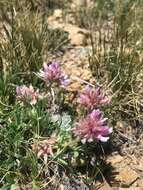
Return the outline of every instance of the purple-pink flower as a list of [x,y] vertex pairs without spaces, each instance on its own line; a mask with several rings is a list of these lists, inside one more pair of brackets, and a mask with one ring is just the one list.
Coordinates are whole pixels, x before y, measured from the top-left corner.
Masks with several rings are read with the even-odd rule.
[[98,108],[97,110],[93,110],[90,114],[86,116],[86,118],[81,119],[72,130],[75,136],[77,136],[83,143],[88,142],[92,142],[94,140],[99,140],[103,142],[106,142],[109,138],[108,136],[111,132],[112,134],[112,128],[108,127],[107,122],[107,118],[105,118],[104,119],[103,114]]
[[42,68],[38,74],[39,77],[47,83],[48,82],[53,83],[51,82],[55,82],[57,83],[63,87],[65,87],[69,84],[69,80],[67,75],[64,74],[61,70],[60,63],[55,61],[53,61],[47,64],[48,63],[45,63],[43,65],[43,70]]
[[39,90],[36,90],[36,92],[31,84],[29,87],[28,87],[24,85],[22,86],[17,86],[16,88],[17,98],[22,101],[26,103],[30,103],[31,105],[35,105],[40,97]]
[[93,87],[87,86],[86,87],[82,93],[80,95],[79,100],[80,104],[84,105],[87,109],[92,109],[98,107],[98,106],[108,104],[110,101],[108,97],[104,95],[103,94],[100,87],[99,87],[96,89],[91,88]]

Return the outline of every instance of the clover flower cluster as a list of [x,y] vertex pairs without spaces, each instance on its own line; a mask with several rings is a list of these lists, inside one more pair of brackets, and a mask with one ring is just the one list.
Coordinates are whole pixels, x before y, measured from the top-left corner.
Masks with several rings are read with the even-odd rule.
[[96,89],[95,90],[89,86],[86,86],[86,87],[83,92],[82,94],[81,92],[79,99],[79,103],[85,107],[89,110],[94,108],[99,107],[99,106],[108,104],[110,101],[108,97],[102,94],[104,93],[101,92],[101,88],[99,87]]
[[112,133],[112,128],[109,128],[107,124],[107,118],[105,118],[103,117],[103,113],[98,109],[94,110],[84,118],[79,121],[73,129],[74,134],[79,138],[82,140],[80,141],[84,143],[87,142],[92,142],[94,140],[99,140],[103,142],[106,142],[109,138],[110,137],[106,137],[111,133]]
[[[108,126],[108,121],[107,123],[108,118],[104,117],[104,113],[100,110],[100,107],[110,103],[110,99],[106,96],[104,95],[103,91],[99,87],[95,89],[89,86],[86,86],[86,87],[82,93],[80,93],[79,97],[79,101],[80,105],[84,107],[87,113],[87,115],[82,118],[77,122],[72,130],[72,133],[83,143],[90,142],[98,140],[102,142],[106,142],[109,138],[109,136],[112,132],[112,128]],[[47,64],[45,63],[44,62],[43,67],[37,74],[37,76],[43,80],[47,85],[47,86],[51,87],[52,84],[56,84],[60,87],[64,87],[64,88],[69,84],[69,80],[67,76],[62,71],[59,62],[54,61]],[[17,99],[25,103],[28,103],[32,105],[35,105],[40,98],[42,98],[42,96],[39,92],[39,90],[34,90],[33,86],[31,85],[28,87],[24,85],[22,86],[17,86],[16,91],[17,95]],[[32,145],[32,149],[37,152],[37,156],[38,158],[42,158],[47,161],[48,156],[53,155],[53,147],[55,143],[55,140],[51,139],[47,139],[49,140],[39,141],[38,144],[34,144]]]
[[49,138],[51,139],[47,139],[39,141],[39,142],[32,145],[32,150],[37,153],[37,157],[39,158],[43,158],[46,163],[49,156],[53,156],[53,146],[56,142],[57,141],[53,138]]
[[83,93],[80,94],[79,99],[79,103],[85,107],[90,113],[84,118],[80,119],[79,121],[72,130],[75,136],[79,138],[80,139],[82,143],[91,142],[94,140],[99,140],[103,142],[105,142],[109,139],[108,135],[112,133],[112,128],[108,127],[107,122],[107,118],[104,118],[103,114],[104,113],[100,111],[99,107],[102,105],[108,104],[110,102],[109,98],[102,93],[100,88],[94,89],[88,86],[87,86],[83,92]]
[[[51,83],[49,84],[55,83],[59,85],[60,86],[65,88],[69,83],[69,81],[68,76],[63,73],[61,69],[60,64],[59,62],[54,61],[47,64],[45,62],[43,65],[43,69],[40,70],[37,74],[38,78],[39,77],[47,83]],[[39,90],[34,90],[33,86],[31,85],[28,87],[24,85],[20,86],[18,86],[16,87],[17,99],[25,103],[30,103],[28,104],[35,105],[37,103],[38,99],[42,98],[42,96],[39,92]]]
[[22,86],[18,86],[16,87],[17,99],[25,103],[30,103],[31,105],[35,105],[40,97],[41,97],[39,93],[39,91],[37,88],[36,92],[31,84],[29,87],[28,87],[24,85]]
[[[37,74],[37,76],[43,80],[49,87],[49,91],[50,89],[51,84],[55,84],[59,86],[64,88],[69,84],[69,80],[67,75],[66,75],[62,72],[61,67],[59,62],[54,61],[46,64],[45,62],[43,65],[43,69],[40,70]],[[32,85],[31,84],[28,88],[26,85],[21,85],[23,86],[18,86],[16,87],[17,101],[18,99],[21,103],[22,102],[27,105],[27,104],[34,105],[38,102],[39,99],[43,99],[44,98],[43,94],[41,94],[39,93],[39,89],[35,90],[34,89]],[[53,155],[53,147],[55,143],[55,139],[52,139],[51,137],[51,139],[40,141],[36,144],[33,144],[32,146],[33,152],[34,150],[37,154],[37,157],[40,158],[44,159],[46,162],[48,157]]]
[[43,69],[40,70],[38,74],[37,72],[38,77],[40,78],[47,83],[56,83],[62,87],[66,87],[69,83],[69,81],[68,76],[63,73],[61,69],[60,64],[59,62],[54,61],[47,64],[48,63],[45,63],[43,65]]

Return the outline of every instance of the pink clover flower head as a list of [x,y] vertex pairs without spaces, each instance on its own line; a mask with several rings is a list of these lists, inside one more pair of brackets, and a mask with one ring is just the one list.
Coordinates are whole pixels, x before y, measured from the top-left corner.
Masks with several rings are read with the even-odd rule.
[[50,139],[40,141],[36,144],[33,144],[32,146],[32,150],[37,153],[37,157],[39,158],[43,158],[47,163],[48,156],[52,156],[54,155],[53,151],[53,147],[56,141],[56,140],[52,138]]
[[46,82],[56,82],[63,87],[65,87],[69,84],[69,80],[67,76],[67,75],[64,74],[61,70],[60,63],[56,61],[53,61],[47,64],[48,63],[45,63],[43,65],[43,70],[42,68],[38,74],[39,77]]
[[101,88],[99,87],[96,89],[91,88],[93,87],[87,86],[86,87],[83,92],[82,94],[81,92],[79,99],[79,103],[83,105],[89,109],[92,109],[98,107],[98,106],[108,104],[110,101],[108,97],[102,94],[104,93],[101,92]]
[[17,86],[16,88],[17,98],[22,101],[26,103],[30,103],[31,105],[35,105],[40,97],[39,90],[36,90],[36,92],[31,84],[29,87],[28,87],[24,85],[22,86]]
[[109,139],[108,135],[112,133],[112,128],[108,127],[107,122],[107,118],[105,118],[103,117],[103,113],[98,109],[94,109],[91,113],[87,115],[87,117],[80,120],[72,130],[75,136],[77,136],[81,141],[83,143],[87,142],[91,142],[95,140],[100,140],[101,142],[105,142]]

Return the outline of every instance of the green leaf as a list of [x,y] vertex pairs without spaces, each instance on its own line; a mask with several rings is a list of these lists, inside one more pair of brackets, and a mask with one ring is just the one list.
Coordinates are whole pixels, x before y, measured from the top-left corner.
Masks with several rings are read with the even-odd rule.
[[7,184],[5,185],[0,189],[3,190],[10,190],[10,186],[11,185]]
[[71,116],[65,113],[62,115],[62,116],[58,114],[53,115],[52,118],[53,121],[58,123],[60,125],[61,129],[62,129],[66,130],[71,128],[71,123],[72,119],[71,121]]
[[32,190],[40,190],[40,187],[37,185],[35,180],[34,179],[32,183],[33,185]]
[[79,152],[75,151],[74,153],[74,157],[77,158],[79,156]]

